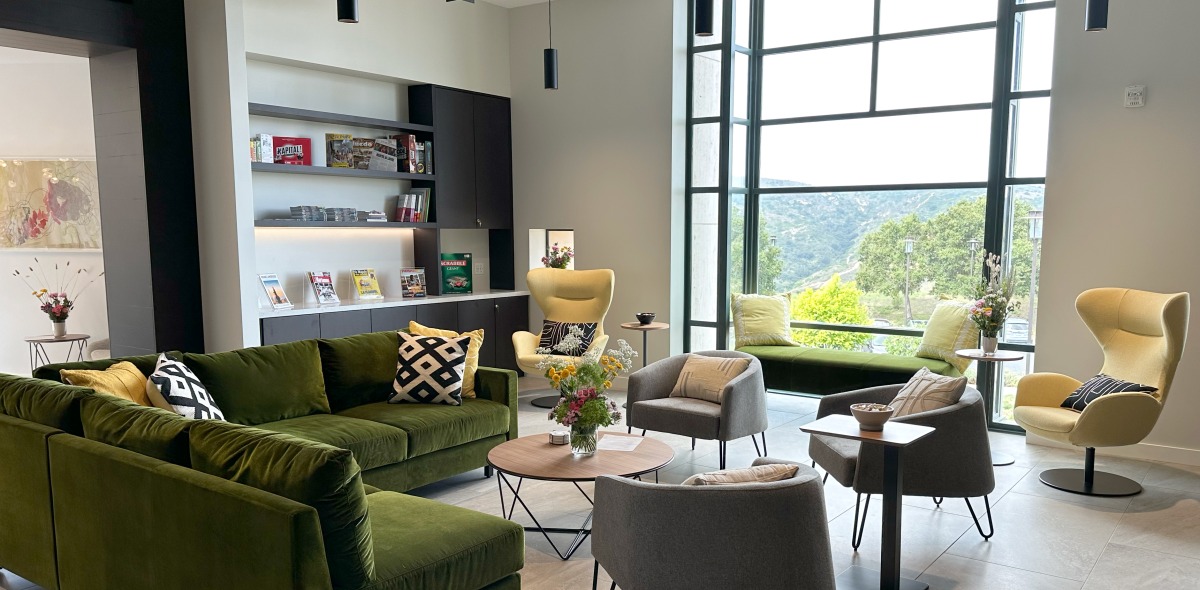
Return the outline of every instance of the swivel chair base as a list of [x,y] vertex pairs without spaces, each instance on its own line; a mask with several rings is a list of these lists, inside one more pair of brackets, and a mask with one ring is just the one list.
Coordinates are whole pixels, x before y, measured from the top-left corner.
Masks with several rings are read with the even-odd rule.
[[1085,469],[1068,468],[1045,470],[1040,475],[1040,480],[1046,485],[1060,490],[1083,495],[1109,497],[1132,496],[1144,491],[1141,485],[1131,479],[1110,473],[1095,471],[1095,448],[1086,448]]

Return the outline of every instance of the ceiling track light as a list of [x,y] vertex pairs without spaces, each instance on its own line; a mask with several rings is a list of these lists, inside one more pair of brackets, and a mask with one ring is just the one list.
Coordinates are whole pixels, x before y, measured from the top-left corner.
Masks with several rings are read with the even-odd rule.
[[1103,31],[1107,30],[1108,26],[1109,0],[1087,0],[1085,12],[1085,30],[1090,32],[1095,31]]
[[358,0],[337,0],[337,9],[338,21],[344,23],[359,23],[358,4]]
[[558,57],[557,50],[553,48],[552,21],[552,8],[551,0],[547,0],[548,15],[549,47],[544,50],[544,85],[545,89],[558,89],[559,85],[558,74]]
[[695,0],[694,11],[695,23],[694,35],[702,37],[708,37],[714,35],[714,0]]

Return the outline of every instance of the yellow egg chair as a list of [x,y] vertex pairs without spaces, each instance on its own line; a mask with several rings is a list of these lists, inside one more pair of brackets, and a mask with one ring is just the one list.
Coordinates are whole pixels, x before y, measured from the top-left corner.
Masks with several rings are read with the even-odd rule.
[[1104,352],[1104,363],[1099,372],[1115,378],[1158,388],[1155,393],[1129,392],[1105,394],[1088,404],[1082,412],[1060,406],[1082,382],[1071,377],[1052,373],[1036,373],[1025,376],[1018,384],[1014,412],[1014,420],[1028,432],[1055,441],[1086,448],[1085,467],[1081,469],[1050,469],[1039,474],[1042,483],[1064,491],[1093,496],[1126,496],[1140,493],[1142,489],[1137,482],[1114,474],[1095,471],[1095,448],[1138,444],[1151,432],[1165,404],[1186,340],[1190,303],[1188,293],[1164,294],[1121,288],[1101,288],[1085,291],[1076,300],[1077,312]]
[[[526,275],[528,289],[547,320],[576,323],[597,323],[596,333],[589,350],[604,349],[607,345],[609,338],[604,332],[604,321],[612,302],[615,283],[615,273],[610,269],[587,270],[572,270],[545,268],[534,268]],[[540,341],[540,334],[518,331],[512,335],[517,364],[523,371],[536,375],[541,373],[536,365],[546,356],[536,352]],[[547,396],[533,400],[535,406],[548,408],[557,404],[558,396]]]

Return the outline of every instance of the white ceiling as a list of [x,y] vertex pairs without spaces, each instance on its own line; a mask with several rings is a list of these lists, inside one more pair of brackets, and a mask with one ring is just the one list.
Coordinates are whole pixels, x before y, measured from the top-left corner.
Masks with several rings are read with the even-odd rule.
[[545,2],[543,0],[483,0],[492,4],[507,8],[513,8]]
[[87,63],[87,58],[77,57],[44,52],[32,51],[0,46],[0,64],[42,64],[65,63]]

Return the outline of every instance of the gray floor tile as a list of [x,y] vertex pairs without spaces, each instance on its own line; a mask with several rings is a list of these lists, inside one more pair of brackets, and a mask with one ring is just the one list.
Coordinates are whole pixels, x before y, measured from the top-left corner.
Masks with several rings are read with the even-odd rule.
[[[973,527],[970,519],[956,515],[917,508],[905,507],[902,512],[902,540],[901,561],[902,575],[909,578],[915,578],[928,567],[956,541]],[[877,497],[872,500],[863,541],[856,553],[851,545],[851,532],[854,516],[853,507],[830,522],[830,537],[836,567],[840,561],[849,559],[850,563],[878,570],[880,553],[882,501]]]
[[40,588],[29,581],[13,573],[6,570],[0,569],[0,590],[40,590]]
[[1153,463],[1143,481],[1144,485],[1188,491],[1200,490],[1200,466],[1192,466],[1167,463]]
[[1200,492],[1190,493],[1166,488],[1146,487],[1142,493],[1133,497],[1129,507],[1109,542],[1118,544],[1196,559],[1200,559]]
[[1082,590],[1193,590],[1200,587],[1200,561],[1117,544],[1110,544],[1103,553],[1099,561],[1084,585]]
[[1095,564],[1120,519],[1121,513],[1097,507],[1079,505],[1031,495],[1008,493],[994,508],[996,535],[989,541],[984,541],[976,534],[965,534],[948,550],[950,554],[1079,581],[1084,580]]
[[1055,577],[1006,566],[946,554],[941,556],[917,579],[930,585],[930,590],[1080,590],[1083,582]]

